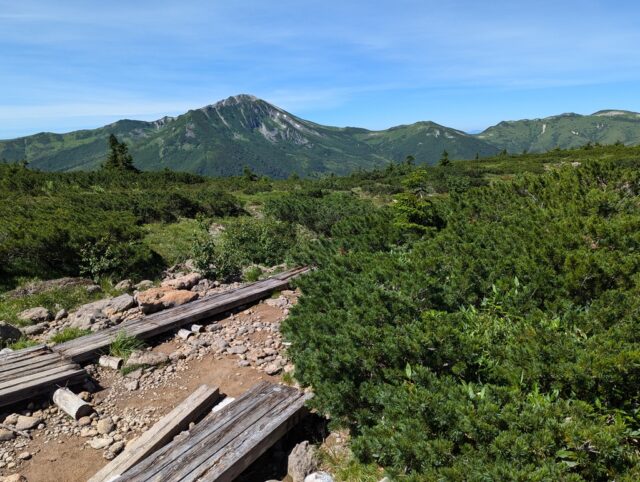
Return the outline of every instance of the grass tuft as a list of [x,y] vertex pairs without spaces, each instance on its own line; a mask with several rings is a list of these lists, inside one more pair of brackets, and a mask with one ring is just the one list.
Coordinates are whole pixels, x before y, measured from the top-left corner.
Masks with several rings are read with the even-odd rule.
[[121,358],[126,362],[132,353],[137,350],[141,349],[145,346],[143,342],[134,336],[127,335],[124,331],[120,331],[117,335],[115,339],[111,344],[109,348],[109,355]]
[[66,328],[61,331],[50,338],[50,341],[56,344],[63,343],[89,334],[92,332],[89,330],[85,330],[77,328]]

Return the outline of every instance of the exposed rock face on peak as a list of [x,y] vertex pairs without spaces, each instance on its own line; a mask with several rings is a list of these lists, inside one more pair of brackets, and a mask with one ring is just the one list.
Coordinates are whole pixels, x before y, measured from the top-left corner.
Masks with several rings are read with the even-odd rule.
[[257,173],[277,177],[286,177],[293,173],[308,175],[328,173],[344,174],[360,168],[367,169],[401,161],[408,155],[413,155],[418,163],[435,163],[445,148],[454,160],[494,154],[499,150],[485,142],[460,131],[428,122],[396,127],[381,131],[323,126],[297,117],[265,101],[242,93],[176,117],[166,117],[152,122],[122,120],[98,129],[59,134],[45,133],[8,141],[0,141],[0,156],[12,161],[26,158],[34,168],[60,171],[97,168],[106,156],[108,136],[113,133],[128,144],[137,167],[146,170],[171,169],[211,175],[239,175],[247,165]]

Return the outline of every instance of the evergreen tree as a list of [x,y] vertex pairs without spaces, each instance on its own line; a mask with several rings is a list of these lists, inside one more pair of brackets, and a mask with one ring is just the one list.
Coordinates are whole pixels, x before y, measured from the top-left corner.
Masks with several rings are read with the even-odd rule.
[[447,151],[445,150],[444,150],[441,157],[439,161],[439,165],[442,166],[448,166],[450,163],[449,155]]
[[109,152],[106,160],[103,165],[103,169],[124,171],[139,172],[133,163],[133,159],[131,155],[128,151],[128,147],[124,142],[120,142],[114,134],[111,134],[109,138]]

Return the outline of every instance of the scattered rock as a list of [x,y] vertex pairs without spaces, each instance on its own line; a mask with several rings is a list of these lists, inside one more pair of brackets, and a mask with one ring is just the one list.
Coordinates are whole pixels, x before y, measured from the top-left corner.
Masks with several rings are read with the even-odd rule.
[[132,290],[133,286],[133,282],[129,279],[125,279],[116,284],[114,288],[117,290],[124,291],[128,291]]
[[127,390],[132,391],[138,390],[139,386],[139,381],[135,379],[125,383],[124,385]]
[[304,482],[334,482],[334,480],[332,476],[326,472],[315,472],[305,477]]
[[296,445],[291,452],[288,458],[288,474],[291,478],[293,482],[304,482],[306,476],[312,473],[318,468],[317,451],[315,447],[311,445],[307,440]]
[[165,309],[181,305],[192,301],[198,298],[198,294],[190,291],[182,290],[177,290],[167,287],[162,287],[158,288],[153,288],[136,294],[136,299],[143,313],[147,314],[156,312]]
[[37,324],[28,326],[22,328],[22,333],[27,336],[32,336],[41,334],[45,332],[49,327],[49,322],[42,322]]
[[161,287],[167,287],[179,290],[189,290],[196,285],[202,280],[202,276],[198,273],[192,273],[172,279],[166,280],[161,283]]
[[31,452],[25,451],[20,453],[17,456],[18,459],[23,460],[29,460],[32,456]]
[[77,422],[78,425],[82,427],[86,426],[91,425],[92,419],[90,416],[83,416],[85,417],[81,417]]
[[18,314],[18,318],[22,320],[28,321],[34,323],[45,321],[50,321],[53,317],[51,312],[47,309],[43,307],[36,307],[29,309],[25,310]]
[[248,350],[247,346],[242,345],[239,345],[235,346],[229,347],[227,351],[232,354],[243,354],[247,352]]
[[16,341],[22,337],[22,333],[19,329],[14,326],[3,321],[0,321],[0,345]]
[[114,431],[116,428],[116,426],[111,417],[105,417],[107,418],[100,419],[97,424],[97,427],[98,433],[105,435],[110,433]]
[[145,290],[150,288],[154,285],[153,281],[149,280],[143,280],[141,281],[135,285],[135,288],[139,290]]
[[43,421],[41,417],[25,416],[18,416],[17,423],[16,421],[15,428],[18,430],[29,430],[34,428],[38,426]]
[[60,309],[56,314],[54,318],[55,321],[59,321],[67,317],[68,315],[68,313],[66,309]]
[[80,436],[86,438],[90,437],[94,437],[98,435],[98,431],[95,429],[91,427],[83,427],[80,432]]
[[148,351],[137,351],[132,353],[127,361],[125,366],[144,365],[155,366],[163,364],[168,362],[170,358],[166,354],[158,352]]
[[0,429],[0,442],[14,440],[15,436],[14,432],[4,429]]
[[269,375],[275,375],[279,373],[282,369],[279,365],[272,363],[267,365],[264,369],[265,372]]
[[118,441],[109,447],[109,452],[111,452],[115,455],[117,455],[123,451],[126,445],[127,444],[123,441]]
[[25,477],[20,474],[13,474],[0,479],[1,482],[27,482],[27,481],[26,477]]
[[93,284],[95,285],[86,286],[86,291],[88,294],[92,294],[103,291],[102,290],[102,288],[98,285]]
[[89,445],[93,448],[97,450],[103,449],[113,444],[114,440],[112,437],[106,436],[102,436],[104,437],[99,437],[93,438],[90,442],[89,440]]

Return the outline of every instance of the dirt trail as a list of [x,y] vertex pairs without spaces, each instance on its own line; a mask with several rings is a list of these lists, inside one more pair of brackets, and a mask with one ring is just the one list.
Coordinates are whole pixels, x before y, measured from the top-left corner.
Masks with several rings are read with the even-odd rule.
[[[128,413],[143,413],[150,418],[149,425],[176,406],[202,383],[218,386],[224,395],[237,397],[260,380],[280,381],[280,374],[271,377],[265,373],[265,366],[239,366],[249,364],[247,356],[252,352],[232,354],[220,349],[180,361],[180,368],[170,372],[167,378],[145,389],[130,391],[121,389],[127,378],[117,372],[98,370],[97,380],[102,388],[92,396],[99,414],[103,404],[107,406],[109,414]],[[22,461],[13,469],[1,469],[1,474],[21,473],[30,482],[76,482],[84,481],[109,462],[103,456],[103,451],[91,448],[86,443],[90,440],[72,433],[62,434],[55,441],[45,435],[45,430],[34,430],[34,439],[21,448],[33,454],[29,460]],[[280,343],[273,343],[269,324],[276,330],[289,310],[281,304],[260,302],[247,310],[218,321],[220,335],[229,329],[234,334],[237,326],[250,326],[257,319],[260,329],[239,330],[238,340],[251,348],[260,351],[262,342],[267,341],[266,351]],[[154,347],[152,351],[168,354],[175,353],[185,343],[178,339],[171,339]],[[294,292],[288,292],[287,301],[294,302],[297,296]],[[234,348],[239,341],[231,341],[229,348]],[[124,436],[124,441],[134,437],[131,433]]]

